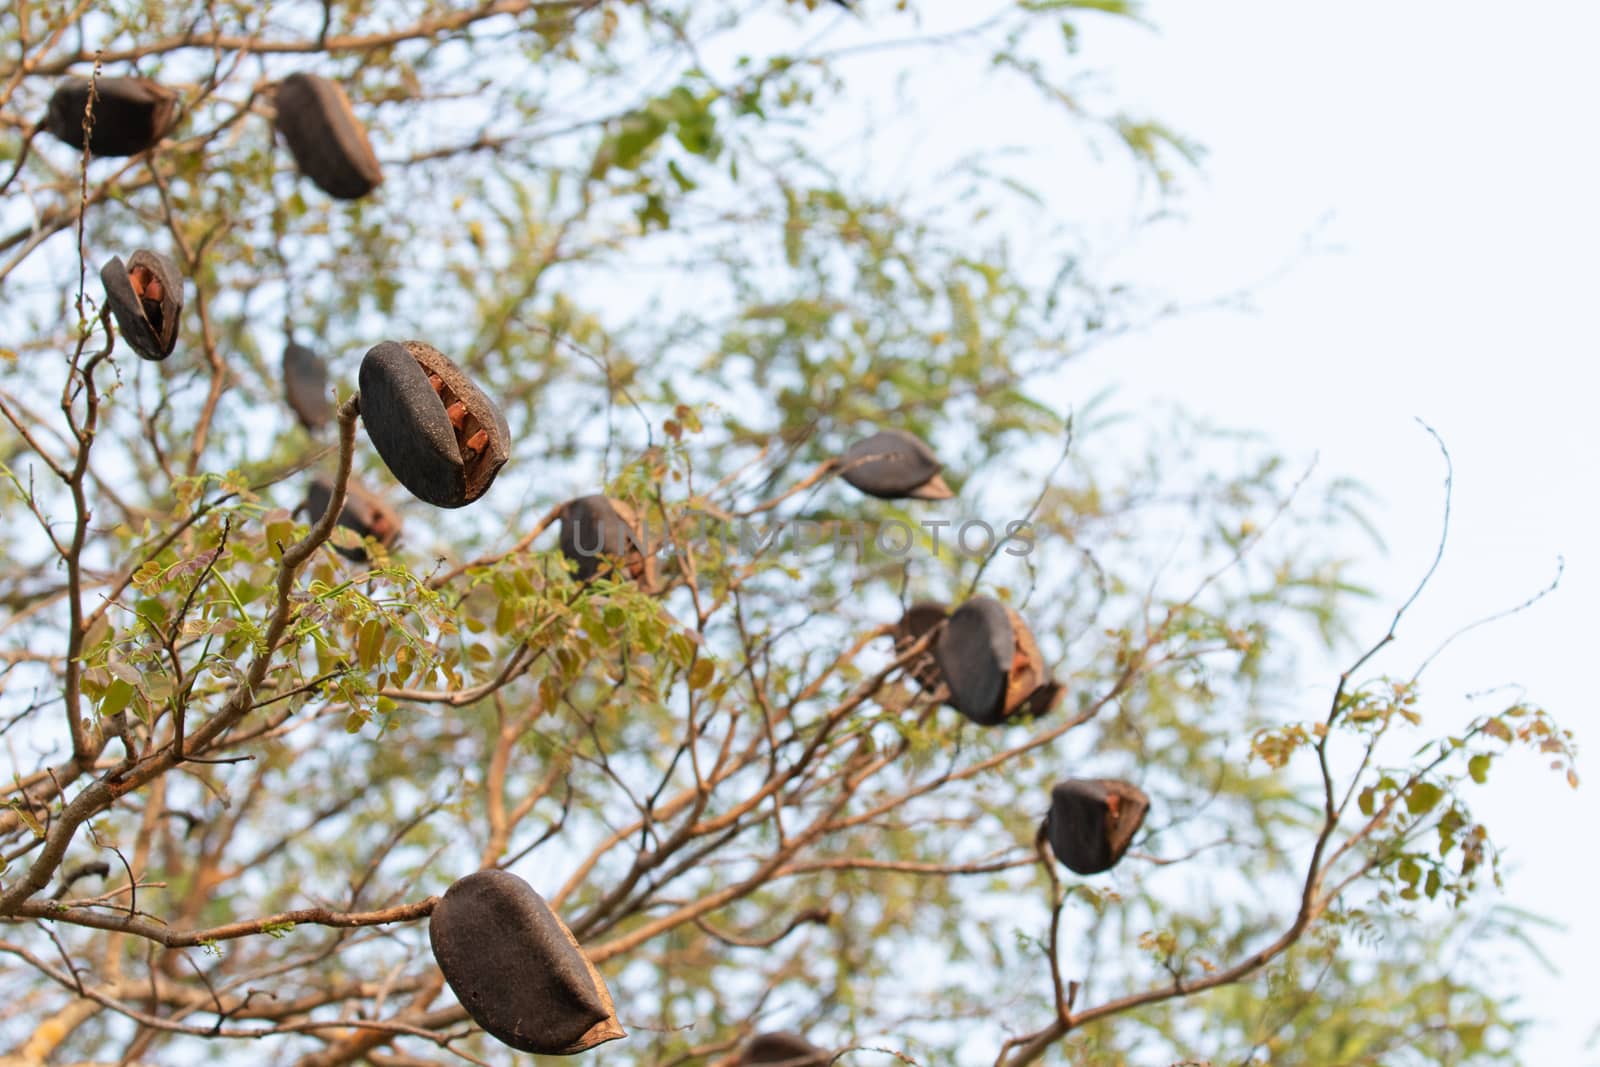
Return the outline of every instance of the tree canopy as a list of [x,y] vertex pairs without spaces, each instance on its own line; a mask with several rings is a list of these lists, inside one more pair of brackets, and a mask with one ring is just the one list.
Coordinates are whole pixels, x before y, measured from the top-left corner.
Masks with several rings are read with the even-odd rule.
[[[1367,523],[1358,486],[1290,466],[1264,443],[1187,418],[1144,418],[1074,389],[1073,360],[1162,310],[1093,271],[1090,236],[1041,217],[1045,202],[991,144],[962,145],[937,175],[894,166],[894,119],[859,109],[858,85],[911,64],[992,79],[1056,115],[1050,130],[1132,163],[1158,206],[1197,149],[1157,120],[1125,113],[1095,77],[1083,26],[1141,17],[1128,0],[1028,0],[967,11],[948,29],[921,5],[574,0],[231,2],[15,3],[0,19],[3,155],[0,372],[0,732],[12,768],[0,785],[0,1063],[510,1063],[521,1035],[610,1063],[1031,1063],[1478,1064],[1514,1060],[1517,1030],[1484,965],[1515,918],[1482,906],[1498,850],[1470,803],[1511,749],[1538,752],[1575,783],[1570,735],[1520,696],[1445,734],[1427,721],[1424,669],[1375,672],[1432,569],[1381,634],[1350,633],[1346,611],[1361,589],[1349,534]],[[562,995],[607,1018],[526,1022]],[[1305,665],[1331,649],[1347,669],[1318,678]],[[527,952],[527,973],[490,966]]]

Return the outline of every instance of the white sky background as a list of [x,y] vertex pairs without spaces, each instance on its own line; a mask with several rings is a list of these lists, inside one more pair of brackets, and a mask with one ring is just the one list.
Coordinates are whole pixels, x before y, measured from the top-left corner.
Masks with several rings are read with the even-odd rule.
[[[1159,119],[1207,148],[1201,172],[1185,176],[1180,221],[1156,226],[1090,275],[1138,284],[1189,304],[1256,283],[1252,310],[1192,313],[1108,345],[1063,371],[1061,405],[1115,383],[1119,410],[1173,402],[1224,427],[1261,430],[1290,456],[1363,482],[1379,495],[1372,513],[1390,547],[1386,557],[1356,543],[1369,564],[1358,575],[1382,594],[1363,619],[1374,640],[1425,569],[1438,540],[1443,466],[1434,444],[1413,419],[1424,418],[1446,441],[1455,464],[1454,516],[1444,565],[1374,670],[1407,675],[1455,628],[1528,599],[1567,561],[1561,588],[1529,611],[1466,635],[1428,670],[1423,689],[1435,731],[1487,709],[1466,694],[1516,682],[1578,734],[1588,784],[1574,793],[1534,758],[1498,763],[1475,804],[1507,851],[1507,902],[1559,920],[1566,929],[1539,938],[1562,976],[1525,964],[1521,1009],[1544,1020],[1527,1049],[1529,1064],[1600,1065],[1600,1049],[1584,1047],[1600,1020],[1592,992],[1592,962],[1600,944],[1595,827],[1600,826],[1592,651],[1600,587],[1600,431],[1596,427],[1600,230],[1600,4],[1543,2],[1518,7],[1437,0],[1354,0],[1318,4],[1280,0],[1148,0],[1154,33],[1085,15],[1082,64],[1108,72],[1110,102]],[[982,145],[1027,147],[1031,155],[1011,168],[1047,190],[1052,217],[1086,223],[1097,247],[1120,247],[1138,227],[1128,172],[1107,155],[1097,166],[1071,134],[1009,88],[942,73],[912,93],[924,136],[876,141],[871,162],[905,176]],[[894,123],[886,101],[901,62],[892,54],[859,60],[862,111]],[[902,35],[905,22],[866,0],[864,25],[840,15],[828,43]],[[983,13],[961,0],[928,5],[926,28],[966,25]],[[1321,678],[1308,680],[1308,695],[1326,696]]]
[[1578,733],[1589,784],[1573,793],[1532,758],[1497,767],[1479,807],[1508,849],[1508,901],[1563,921],[1566,932],[1540,938],[1563,977],[1527,966],[1523,1008],[1548,1021],[1528,1047],[1530,1064],[1600,1063],[1587,1038],[1600,1021],[1592,993],[1592,963],[1600,942],[1593,829],[1600,823],[1592,755],[1598,744],[1591,649],[1600,587],[1600,438],[1596,423],[1600,225],[1599,4],[1540,3],[1521,8],[1428,0],[1318,4],[1244,0],[1156,0],[1146,8],[1160,33],[1109,31],[1088,37],[1083,58],[1112,72],[1115,92],[1207,146],[1209,157],[1182,202],[1186,224],[1167,227],[1122,262],[1127,276],[1193,301],[1270,274],[1312,232],[1323,249],[1256,293],[1254,314],[1212,313],[1180,318],[1099,351],[1079,373],[1119,383],[1123,404],[1149,397],[1178,402],[1227,426],[1261,429],[1293,456],[1319,455],[1322,474],[1349,474],[1378,491],[1377,519],[1391,550],[1367,572],[1388,603],[1368,612],[1374,637],[1426,565],[1438,534],[1441,459],[1413,416],[1434,425],[1450,448],[1456,473],[1451,537],[1439,576],[1376,668],[1406,673],[1459,624],[1519,603],[1549,582],[1562,555],[1568,564],[1559,591],[1529,611],[1463,637],[1423,680],[1439,716],[1466,716],[1465,693],[1516,681]]

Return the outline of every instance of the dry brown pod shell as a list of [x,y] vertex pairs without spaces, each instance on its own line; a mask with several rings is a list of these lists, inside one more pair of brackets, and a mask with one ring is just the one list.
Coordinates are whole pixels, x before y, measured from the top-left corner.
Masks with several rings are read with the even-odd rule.
[[140,249],[125,264],[120,257],[113,257],[100,270],[108,304],[126,341],[144,359],[158,361],[165,359],[175,348],[183,304],[183,279],[173,261],[161,253]]
[[743,1050],[735,1067],[825,1067],[835,1059],[831,1053],[811,1043],[800,1035],[789,1031],[775,1031],[754,1036]]
[[991,597],[975,597],[962,604],[949,618],[935,645],[935,658],[950,692],[949,703],[978,725],[998,725],[1015,715],[1036,716],[1049,711],[1062,694],[1062,687],[1049,678],[1041,654],[1028,626],[1015,611]]
[[300,172],[331,196],[342,199],[358,199],[372,192],[383,180],[382,171],[364,128],[352,110],[348,96],[338,83],[316,74],[298,73],[288,76],[277,86],[275,126],[284,138]]
[[[351,530],[363,539],[369,537],[387,548],[392,548],[400,535],[402,523],[399,514],[386,501],[352,482],[347,482],[345,502],[335,524]],[[309,483],[306,497],[298,510],[306,515],[308,522],[315,524],[327,510],[333,494],[333,482],[319,475]],[[334,550],[352,562],[365,563],[369,558],[366,548],[359,546],[347,548],[334,545]]]
[[[113,77],[95,79],[89,146],[92,155],[105,157],[133,155],[153,147],[174,126],[178,93],[144,77]],[[44,127],[60,140],[80,150],[84,147],[83,126],[86,111],[89,107],[90,79],[72,77],[63,80],[51,96]]]
[[1125,781],[1106,779],[1072,779],[1053,786],[1051,807],[1041,828],[1058,860],[1079,875],[1091,875],[1104,872],[1120,861],[1144,819],[1149,806],[1148,796],[1137,787]]
[[[897,655],[904,652],[949,617],[949,609],[946,603],[934,601],[919,601],[910,606],[896,625],[894,635],[894,647]],[[934,653],[935,648],[931,645],[906,665],[906,669],[925,692],[936,693],[944,684],[944,679]]]
[[488,489],[509,457],[509,431],[505,418],[496,405],[456,365],[436,349],[420,341],[384,342],[372,347],[364,357],[359,373],[361,416],[369,438],[396,479],[419,499],[442,508],[458,508],[476,500]]
[[487,1033],[515,1049],[545,1055],[570,1055],[625,1036],[604,981],[565,924],[527,882],[510,872],[491,868],[464,877],[451,886],[430,916],[429,936],[435,959],[462,1007]]
[[325,363],[315,351],[291,341],[285,348],[282,361],[285,400],[307,432],[316,433],[334,419],[334,406],[329,394],[330,386],[328,371]]
[[562,506],[560,514],[561,528],[559,542],[564,556],[576,564],[576,575],[579,580],[586,581],[610,569],[609,560],[620,560],[625,573],[647,593],[657,589],[655,561],[648,539],[648,532],[629,505],[599,493],[570,500]]
[[954,494],[941,475],[942,465],[928,446],[919,438],[903,430],[892,429],[881,431],[855,443],[839,459],[839,473],[850,485],[869,495],[885,499],[913,498],[932,501],[952,498]]

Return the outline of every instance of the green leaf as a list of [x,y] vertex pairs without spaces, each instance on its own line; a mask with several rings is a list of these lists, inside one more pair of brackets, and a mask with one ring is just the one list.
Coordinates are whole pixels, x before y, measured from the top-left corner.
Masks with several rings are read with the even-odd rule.
[[113,716],[125,710],[131,701],[135,691],[133,686],[123,679],[119,678],[112,681],[108,687],[99,708],[101,716]]
[[1362,790],[1358,797],[1358,807],[1363,815],[1370,817],[1375,809],[1375,791],[1371,786]]
[[785,259],[788,266],[793,269],[800,266],[802,251],[802,238],[805,228],[805,223],[801,215],[800,201],[794,190],[786,185],[783,189],[786,207],[786,215],[784,225],[784,245]]
[[1436,785],[1422,780],[1413,785],[1407,795],[1406,802],[1409,813],[1413,815],[1422,815],[1432,810],[1443,796],[1443,791]]
[[357,660],[363,670],[370,670],[377,662],[382,648],[384,636],[384,628],[380,620],[370,619],[361,626],[357,640]]
[[658,193],[649,193],[636,213],[642,230],[647,232],[653,227],[663,230],[670,228],[670,215],[667,209],[665,199]]
[[1468,766],[1469,775],[1476,784],[1485,784],[1489,768],[1493,758],[1487,754],[1474,755],[1469,761]]
[[9,802],[9,807],[17,814],[18,818],[36,837],[41,838],[45,837],[45,830],[43,825],[32,812],[29,806],[25,805],[20,801],[14,799]]
[[697,659],[690,671],[688,682],[690,690],[700,690],[710,683],[715,674],[715,663],[708,658]]

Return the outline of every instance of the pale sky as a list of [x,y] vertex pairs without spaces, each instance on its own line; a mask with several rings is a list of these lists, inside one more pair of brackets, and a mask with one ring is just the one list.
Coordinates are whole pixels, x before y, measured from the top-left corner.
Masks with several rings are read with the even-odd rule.
[[1090,357],[1098,372],[1130,392],[1178,400],[1226,425],[1261,429],[1292,455],[1319,454],[1322,472],[1350,474],[1381,494],[1375,516],[1391,548],[1373,573],[1386,602],[1369,613],[1374,637],[1427,563],[1438,533],[1440,459],[1413,416],[1434,425],[1451,449],[1456,475],[1451,541],[1437,579],[1378,668],[1407,672],[1459,624],[1519,603],[1551,580],[1561,555],[1567,563],[1560,590],[1526,613],[1465,636],[1424,679],[1444,721],[1467,714],[1465,693],[1516,681],[1578,733],[1586,784],[1574,793],[1530,757],[1492,778],[1479,809],[1508,850],[1507,901],[1562,921],[1568,929],[1539,940],[1564,977],[1526,967],[1523,1008],[1547,1020],[1527,1049],[1529,1064],[1600,1064],[1600,1049],[1584,1047],[1599,1021],[1591,975],[1600,940],[1594,827],[1600,826],[1600,784],[1591,757],[1600,739],[1588,653],[1600,591],[1600,432],[1595,423],[1600,224],[1599,5],[1553,1],[1516,7],[1435,0],[1323,3],[1155,0],[1147,9],[1160,34],[1116,31],[1086,41],[1085,59],[1113,70],[1116,90],[1208,147],[1202,181],[1189,183],[1186,224],[1168,227],[1129,261],[1131,275],[1193,300],[1270,273],[1308,233],[1338,252],[1310,257],[1255,295],[1256,314],[1217,313],[1179,319]]
[[[1262,430],[1289,455],[1363,482],[1380,496],[1372,513],[1390,547],[1363,574],[1383,595],[1363,617],[1374,640],[1425,569],[1438,539],[1443,465],[1418,416],[1440,432],[1456,464],[1451,540],[1436,580],[1373,670],[1406,675],[1459,625],[1525,601],[1567,564],[1559,590],[1531,610],[1463,637],[1423,678],[1434,731],[1481,711],[1465,695],[1514,682],[1578,733],[1580,748],[1600,746],[1588,653],[1600,591],[1600,433],[1595,423],[1600,230],[1599,4],[1549,1],[1520,6],[1439,0],[1292,2],[1285,0],[1152,0],[1145,6],[1156,33],[1085,15],[1081,63],[1108,73],[1106,101],[1159,118],[1208,150],[1201,171],[1183,179],[1182,220],[1158,224],[1098,270],[1193,304],[1256,282],[1253,311],[1188,314],[1103,348],[1063,372],[1060,388],[1087,396],[1105,383],[1119,386],[1119,409],[1172,400],[1222,426]],[[1600,1065],[1600,1048],[1584,1048],[1600,1021],[1591,979],[1600,939],[1594,828],[1600,825],[1600,770],[1579,759],[1589,781],[1575,793],[1532,756],[1497,768],[1475,803],[1507,851],[1507,902],[1566,924],[1538,940],[1563,977],[1525,965],[1522,1009],[1544,1020],[1526,1050],[1531,1064]],[[978,86],[949,68],[917,82],[907,95],[921,115],[921,134],[876,139],[870,164],[913,176],[955,147],[1026,145],[1031,154],[1011,169],[1046,188],[1051,216],[1084,225],[1102,247],[1124,244],[1137,229],[1128,171],[1107,151],[1096,161],[1062,124],[1002,85]],[[872,40],[906,28],[868,0],[862,25],[843,15],[827,39]],[[899,63],[873,57],[850,73],[891,97]],[[928,27],[966,25],[983,13],[952,0],[928,7]],[[863,88],[860,108],[890,124],[895,112]]]

